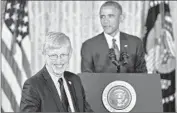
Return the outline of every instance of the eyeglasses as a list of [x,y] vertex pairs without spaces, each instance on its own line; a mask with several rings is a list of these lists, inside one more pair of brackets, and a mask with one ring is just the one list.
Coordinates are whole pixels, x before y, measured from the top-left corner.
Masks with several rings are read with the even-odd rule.
[[53,55],[48,55],[51,60],[57,60],[59,56],[61,58],[59,59],[64,59],[68,57],[70,55],[68,54],[61,54],[59,55],[55,54],[51,54]]

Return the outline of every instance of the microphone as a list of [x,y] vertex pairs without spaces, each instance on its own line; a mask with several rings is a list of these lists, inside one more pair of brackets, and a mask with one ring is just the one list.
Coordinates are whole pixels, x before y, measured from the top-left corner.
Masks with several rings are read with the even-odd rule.
[[124,50],[126,51],[121,53],[121,58],[122,56],[121,60],[123,63],[123,65],[128,64],[128,60],[129,56],[127,53],[127,49],[128,45],[124,45]]
[[129,56],[127,53],[128,52],[124,52],[120,55],[122,56],[123,64],[123,65],[128,64],[128,60]]
[[120,67],[119,61],[116,60],[116,57],[115,52],[113,48],[109,49],[109,57],[113,64],[118,67],[119,65]]

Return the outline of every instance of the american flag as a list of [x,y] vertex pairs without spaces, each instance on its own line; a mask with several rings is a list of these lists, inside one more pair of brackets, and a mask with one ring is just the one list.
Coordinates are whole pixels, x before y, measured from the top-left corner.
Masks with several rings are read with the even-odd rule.
[[6,5],[4,15],[4,20],[2,24],[2,28],[1,49],[2,66],[1,77],[1,82],[2,88],[1,86],[2,98],[2,102],[1,111],[6,112],[18,112],[21,98],[21,93],[23,84],[27,78],[31,77],[31,66],[30,68],[31,60],[31,44],[29,36],[29,23],[27,3],[25,0],[20,0],[16,1],[14,0],[10,0],[6,2]]
[[175,70],[176,66],[175,45],[175,40],[173,36],[172,21],[170,13],[169,2],[167,1],[150,1],[149,3],[150,7],[148,13],[145,26],[146,27],[146,31],[144,39],[144,47],[146,51],[146,56],[147,68],[149,73],[159,73],[161,77],[162,98],[163,108],[164,108],[164,112],[175,112],[175,99],[176,95],[175,86]]

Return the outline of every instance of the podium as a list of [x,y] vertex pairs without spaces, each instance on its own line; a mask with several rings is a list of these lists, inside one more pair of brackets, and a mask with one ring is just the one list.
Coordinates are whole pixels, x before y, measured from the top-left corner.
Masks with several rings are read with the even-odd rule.
[[[80,77],[86,94],[86,98],[87,100],[94,112],[112,112],[108,109],[110,106],[105,105],[104,99],[102,98],[106,98],[107,99],[109,97],[104,97],[105,89],[109,87],[111,85],[109,84],[114,84],[114,82],[119,81],[117,82],[121,81],[125,82],[131,85],[133,88],[136,94],[136,96],[132,96],[132,99],[135,99],[135,103],[130,112],[163,112],[162,101],[162,96],[160,79],[160,75],[156,74],[132,73],[134,74],[124,73],[82,73],[77,75],[81,76]],[[118,109],[113,106],[114,107],[110,109]],[[108,93],[109,93],[108,89],[107,92]],[[120,112],[124,112],[123,110]]]

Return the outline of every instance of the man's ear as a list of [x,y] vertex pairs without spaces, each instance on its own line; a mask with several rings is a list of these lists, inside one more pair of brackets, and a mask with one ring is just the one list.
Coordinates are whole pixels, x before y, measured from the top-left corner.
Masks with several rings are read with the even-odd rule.
[[120,23],[124,23],[123,22],[125,18],[125,13],[122,13],[120,16]]
[[71,48],[69,55],[69,60],[71,58],[73,50]]

